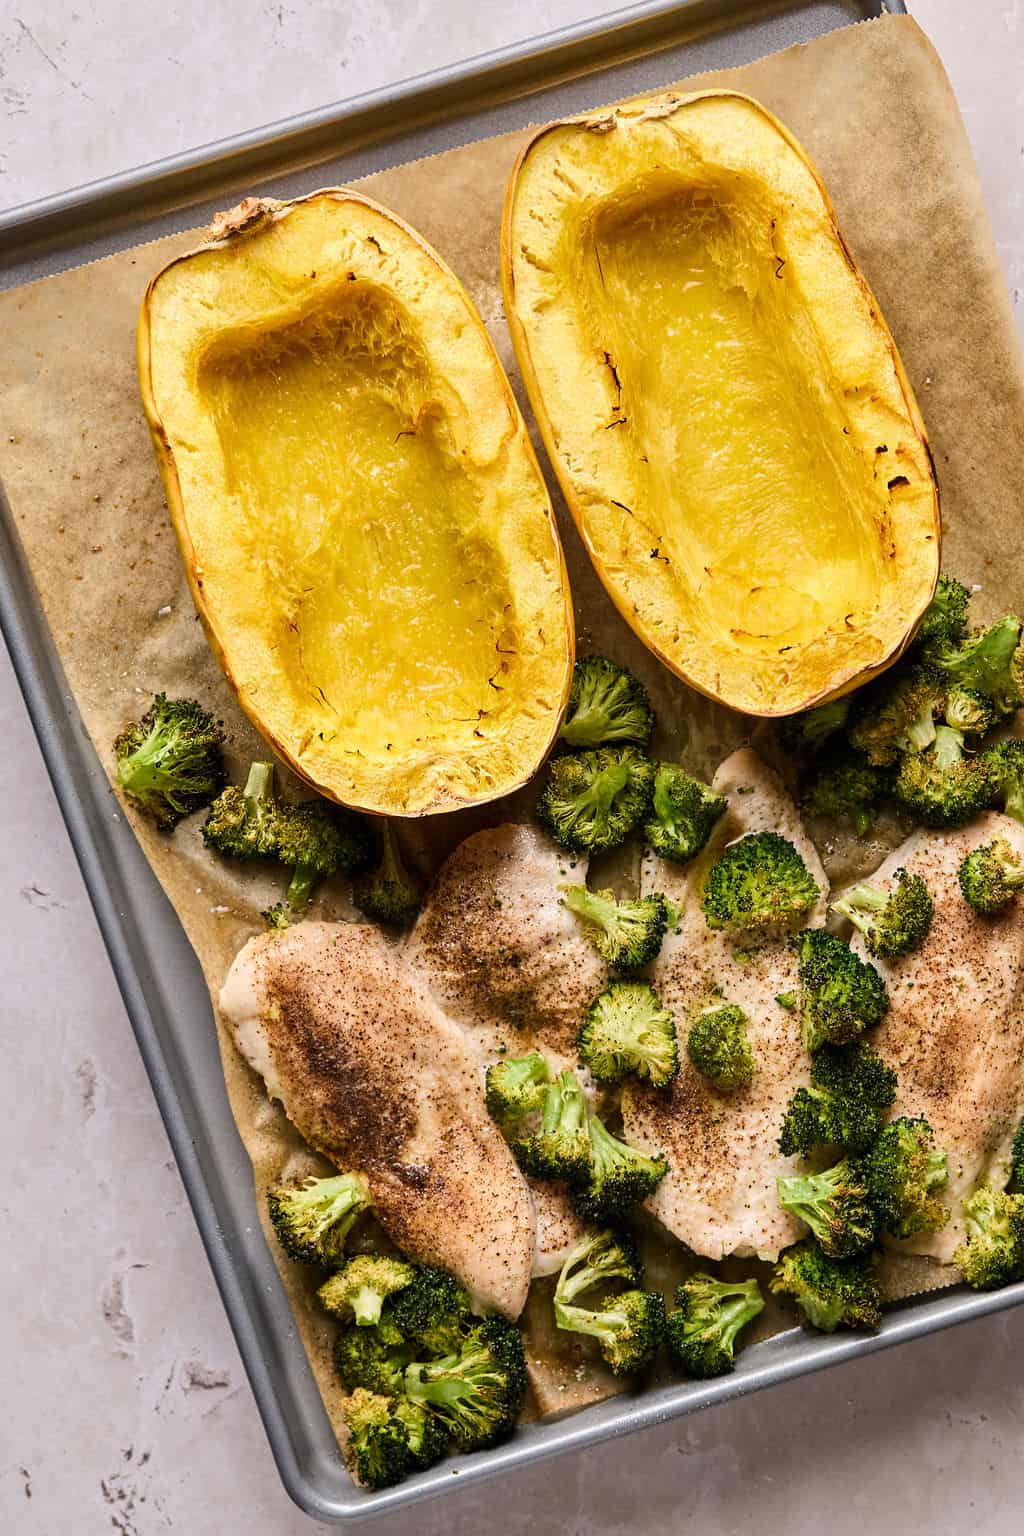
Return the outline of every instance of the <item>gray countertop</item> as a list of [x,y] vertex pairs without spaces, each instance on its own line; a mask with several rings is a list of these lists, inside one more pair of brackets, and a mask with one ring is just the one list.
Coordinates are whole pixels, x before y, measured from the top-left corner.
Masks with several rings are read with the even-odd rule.
[[[0,1274],[0,1530],[21,1536],[149,1536],[171,1529],[193,1536],[282,1536],[314,1530],[282,1492],[6,655],[0,650],[0,737],[5,745],[6,792],[0,800],[0,875],[7,918],[0,1003],[0,1159],[8,1170],[0,1205],[7,1239]],[[465,1536],[494,1526],[535,1535],[753,1531],[850,1536],[899,1530],[908,1536],[1018,1533],[1024,1465],[1024,1311],[976,1324],[613,1444],[373,1528],[383,1536]],[[468,0],[308,0],[280,3],[78,0],[75,8],[35,0],[0,0],[0,206],[19,202],[608,8],[596,0],[524,0],[509,8]],[[1024,315],[1024,0],[910,0],[947,64],[968,125],[1019,322]]]

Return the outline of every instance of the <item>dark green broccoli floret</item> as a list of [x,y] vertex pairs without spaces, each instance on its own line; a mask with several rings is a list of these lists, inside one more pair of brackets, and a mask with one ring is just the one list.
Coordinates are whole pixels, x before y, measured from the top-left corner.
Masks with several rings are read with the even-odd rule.
[[867,688],[859,698],[856,712],[848,733],[850,744],[865,755],[869,764],[880,768],[895,763],[902,753],[926,749],[935,739],[935,716],[941,713],[946,687],[941,676],[930,666],[917,666],[908,671],[888,675]]
[[555,1299],[554,1312],[556,1326],[561,1330],[584,1334],[597,1339],[603,1358],[615,1375],[635,1373],[650,1366],[656,1358],[664,1334],[665,1320],[664,1297],[659,1293],[631,1289],[608,1299],[595,1311]]
[[416,1268],[400,1259],[371,1254],[360,1254],[352,1258],[319,1289],[318,1298],[328,1312],[346,1322],[354,1320],[357,1325],[364,1327],[376,1325],[380,1320],[383,1303],[387,1297],[411,1284],[416,1278]]
[[644,836],[658,856],[684,864],[697,854],[706,844],[713,828],[727,807],[727,799],[674,763],[658,763],[655,775],[651,813],[644,826]]
[[886,960],[895,960],[920,946],[930,929],[935,906],[923,878],[899,868],[894,875],[892,887],[887,893],[868,883],[860,883],[849,890],[833,906],[832,910],[845,916],[863,934],[867,948],[873,955]]
[[754,1074],[754,1060],[747,1034],[747,1015],[738,1005],[726,1004],[699,1013],[691,1022],[687,1038],[687,1054],[694,1067],[721,1091],[731,1092],[747,1084]]
[[302,1262],[332,1265],[340,1263],[344,1254],[347,1235],[359,1216],[370,1208],[370,1197],[367,1183],[360,1175],[347,1173],[318,1179],[312,1177],[299,1187],[278,1186],[270,1189],[267,1196],[270,1219],[278,1238],[289,1257]]
[[401,925],[411,922],[420,907],[423,892],[421,884],[410,875],[403,862],[394,832],[389,821],[385,818],[380,824],[380,840],[381,854],[377,867],[371,872],[360,875],[353,883],[353,903],[366,915],[380,922]]
[[460,1351],[466,1333],[473,1323],[468,1294],[459,1281],[446,1270],[435,1266],[417,1265],[413,1281],[388,1299],[383,1314],[386,1324],[417,1350],[432,1355],[448,1355]]
[[957,687],[950,690],[946,697],[944,709],[944,721],[951,727],[966,735],[984,736],[996,723],[996,712],[992,701],[985,695],[974,689]]
[[349,1434],[344,1447],[345,1460],[356,1479],[365,1486],[376,1489],[390,1486],[402,1480],[410,1471],[412,1464],[408,1430],[395,1411],[395,1405],[388,1397],[359,1387],[345,1403],[344,1414]]
[[783,1155],[806,1155],[819,1146],[833,1146],[852,1153],[864,1153],[879,1134],[887,1111],[896,1100],[897,1074],[862,1040],[847,1046],[822,1045],[812,1056],[810,1085],[798,1088],[787,1110],[778,1143]]
[[1024,739],[1013,738],[999,743],[983,755],[991,774],[993,785],[993,802],[1000,805],[1006,814],[1024,823]]
[[991,752],[972,757],[964,754],[964,741],[962,733],[946,725],[936,727],[934,745],[926,751],[909,753],[903,758],[894,786],[894,796],[909,814],[926,826],[937,828],[959,827],[992,803],[998,780]]
[[577,1180],[584,1178],[590,1164],[590,1145],[587,1128],[587,1110],[586,1101],[575,1073],[568,1069],[545,1088],[539,1125],[531,1134],[512,1143],[512,1150],[524,1171],[538,1178]]
[[967,1237],[954,1254],[954,1261],[960,1269],[966,1282],[975,1289],[994,1289],[1024,1278],[1024,1194],[1011,1194],[981,1186],[963,1205]]
[[560,845],[573,852],[590,853],[618,847],[645,816],[651,801],[654,773],[653,764],[635,747],[597,749],[554,758],[549,765],[546,783],[537,802],[537,818]]
[[877,1218],[869,1197],[865,1178],[859,1163],[844,1159],[833,1167],[820,1173],[799,1174],[776,1179],[779,1204],[809,1226],[824,1253],[835,1258],[850,1258],[872,1247],[877,1234]]
[[998,838],[971,851],[961,863],[958,874],[960,887],[965,900],[980,915],[993,915],[1003,910],[1013,899],[1017,891],[1024,883],[1024,866],[1006,839]]
[[584,885],[567,885],[562,887],[564,905],[584,920],[587,933],[595,947],[613,969],[629,972],[643,967],[658,954],[669,923],[669,910],[665,897],[657,893],[618,902],[611,891],[592,892]]
[[1020,1191],[1024,1192],[1024,1118],[1017,1128],[1012,1145],[1010,1175],[1008,1182],[1014,1186]]
[[888,1124],[863,1160],[862,1166],[870,1197],[878,1216],[881,1229],[897,1238],[907,1238],[919,1232],[939,1230],[948,1221],[950,1212],[934,1194],[948,1182],[947,1154],[936,1147],[934,1131],[925,1118],[899,1117]]
[[801,804],[810,815],[831,817],[837,821],[849,823],[858,836],[864,837],[875,823],[879,805],[891,792],[893,777],[892,769],[872,766],[863,754],[844,745],[826,753],[815,768],[814,775],[804,787]]
[[512,1124],[541,1108],[545,1095],[545,1088],[550,1082],[550,1071],[546,1059],[537,1052],[518,1058],[506,1058],[488,1067],[486,1073],[486,1102],[489,1113],[499,1124]]
[[775,832],[758,832],[743,837],[728,846],[708,874],[702,895],[701,904],[708,927],[739,932],[770,929],[803,916],[815,903],[819,895],[818,887],[793,844]]
[[935,594],[919,625],[914,638],[915,650],[927,651],[958,645],[966,631],[970,598],[969,590],[954,577],[943,574],[939,576]]
[[404,1389],[404,1375],[406,1367],[414,1357],[414,1346],[405,1343],[397,1331],[384,1324],[376,1327],[361,1327],[354,1325],[341,1328],[336,1336],[333,1348],[333,1359],[336,1372],[347,1390],[353,1392],[359,1388],[391,1397],[398,1396]]
[[615,743],[631,743],[644,748],[650,739],[654,724],[654,717],[645,688],[629,671],[604,657],[590,656],[575,663],[566,714],[561,731],[561,738],[574,748],[592,748]]
[[843,940],[822,929],[805,929],[792,941],[798,958],[801,990],[800,1006],[803,1042],[807,1050],[814,1052],[825,1043],[841,1045],[851,1043],[863,1030],[880,1023],[888,1007],[888,995],[882,978],[871,964],[860,960]]
[[675,1295],[676,1309],[667,1320],[666,1339],[669,1356],[691,1377],[706,1379],[731,1372],[735,1363],[735,1342],[740,1331],[762,1311],[765,1305],[756,1279],[734,1282],[719,1281],[709,1274],[699,1273],[678,1286]]
[[114,741],[118,786],[137,809],[154,820],[160,831],[172,831],[181,819],[213,801],[224,785],[223,732],[219,723],[195,701],[187,699],[170,700],[161,692],[141,719],[125,728]]
[[616,1280],[625,1280],[630,1287],[638,1287],[642,1280],[642,1271],[636,1247],[627,1235],[607,1228],[587,1231],[571,1250],[563,1264],[556,1287],[556,1300],[568,1303],[583,1293]]
[[274,765],[268,761],[253,761],[244,786],[228,785],[211,806],[202,829],[203,838],[207,845],[223,855],[242,860],[274,857],[276,852],[276,829],[277,805],[274,789]]
[[409,1399],[435,1413],[463,1451],[491,1446],[514,1428],[527,1390],[526,1362],[521,1337],[513,1324],[495,1315],[474,1326],[466,1336],[459,1352],[434,1361],[410,1363],[405,1373],[405,1393]]
[[634,1206],[652,1195],[667,1171],[668,1165],[663,1156],[650,1157],[613,1136],[595,1115],[588,1119],[590,1156],[583,1181],[573,1188],[574,1203],[585,1219],[598,1223],[621,1221]]
[[805,1239],[784,1251],[776,1266],[769,1286],[773,1293],[790,1297],[800,1307],[811,1326],[828,1333],[833,1332],[841,1325],[854,1329],[876,1330],[881,1325],[880,1292],[869,1253],[850,1259],[839,1259],[827,1257],[812,1239]]
[[393,1410],[395,1417],[401,1421],[406,1433],[408,1449],[412,1465],[416,1470],[423,1470],[433,1465],[446,1454],[449,1443],[448,1432],[442,1420],[432,1412],[402,1395],[393,1400]]
[[281,901],[262,911],[261,915],[264,919],[268,928],[283,931],[289,927],[294,915],[286,903]]
[[666,1087],[678,1072],[678,1051],[674,1018],[662,1005],[650,983],[637,981],[614,981],[594,999],[587,1012],[579,1035],[579,1052],[595,1080],[616,1083],[631,1072],[656,1087]]
[[1021,638],[1021,621],[1013,614],[1005,616],[986,630],[979,630],[958,645],[935,646],[930,652],[930,660],[944,678],[947,687],[974,689],[991,700],[997,716],[1001,718],[1013,713],[1021,704],[1018,649]]
[[781,721],[779,729],[780,741],[785,751],[795,756],[816,752],[833,736],[847,725],[851,707],[851,697],[847,695]]

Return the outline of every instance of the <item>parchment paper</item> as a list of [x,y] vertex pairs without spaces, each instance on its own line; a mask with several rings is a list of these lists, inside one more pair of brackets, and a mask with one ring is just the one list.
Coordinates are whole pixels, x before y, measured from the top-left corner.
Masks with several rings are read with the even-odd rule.
[[[970,149],[947,79],[929,43],[911,20],[897,16],[853,27],[741,69],[695,77],[687,86],[728,85],[753,94],[779,115],[807,147],[831,191],[844,233],[887,315],[928,423],[943,494],[946,567],[983,588],[975,602],[982,618],[1020,604],[1017,568],[1024,543],[1024,372]],[[85,724],[108,767],[112,736],[159,689],[196,695],[226,720],[234,770],[264,748],[237,707],[203,638],[181,570],[138,397],[133,330],[145,283],[161,265],[197,241],[186,232],[0,296],[0,467],[47,617]],[[519,132],[375,175],[362,186],[413,224],[450,262],[482,312],[518,391],[520,387],[502,314],[498,268],[499,217],[506,177],[526,134]],[[216,863],[201,848],[197,817],[166,839],[133,817],[138,838],[179,914],[215,997],[233,955],[260,924],[258,911],[279,894],[278,876]],[[650,687],[662,724],[657,749],[708,775],[727,752],[751,735],[751,723],[692,693],[655,663],[608,603],[556,496],[576,605],[580,651],[598,647],[635,668]],[[268,1182],[318,1167],[220,1031],[228,1093],[262,1193]],[[528,1346],[539,1412],[569,1408],[612,1389],[576,1342],[551,1337],[541,1285],[531,1304]],[[284,1261],[272,1243],[329,1412],[336,1423],[340,1395],[329,1365],[329,1329],[314,1305],[310,1276]],[[527,800],[410,825],[406,842],[425,872],[475,827],[526,815]],[[888,1288],[904,1294],[948,1282],[950,1274],[919,1260],[900,1274],[889,1263]],[[336,918],[354,916],[342,882],[322,890],[318,912]],[[678,1247],[662,1244],[651,1279],[668,1279],[681,1262]],[[848,849],[840,842],[824,849],[833,874],[841,873]],[[881,847],[859,857],[877,864]]]

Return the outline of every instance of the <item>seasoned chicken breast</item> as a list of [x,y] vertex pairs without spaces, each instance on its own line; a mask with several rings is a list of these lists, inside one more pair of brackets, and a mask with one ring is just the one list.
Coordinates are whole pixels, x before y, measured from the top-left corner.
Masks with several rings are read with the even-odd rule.
[[481,1064],[462,1032],[442,1015],[396,948],[371,926],[308,922],[251,940],[235,958],[219,1002],[241,1052],[311,1146],[341,1168],[356,1168],[368,1178],[376,1215],[397,1245],[411,1258],[448,1267],[467,1286],[478,1308],[517,1317],[525,1302],[534,1260],[536,1221],[531,1195],[508,1147],[485,1110]]
[[535,1279],[558,1273],[572,1248],[580,1241],[587,1229],[585,1223],[575,1211],[564,1184],[528,1178],[527,1182],[532,1196],[536,1215],[536,1241],[533,1271]]
[[586,1006],[604,982],[604,966],[573,915],[560,904],[560,883],[585,883],[587,862],[565,853],[539,829],[523,825],[506,825],[470,836],[451,854],[438,875],[409,939],[408,956],[440,1008],[467,1031],[488,1061],[504,1053],[521,1054],[535,1048],[573,1064],[576,1039]]
[[953,1219],[940,1232],[920,1234],[895,1246],[948,1262],[963,1236],[961,1201],[989,1176],[1001,1187],[1006,1179],[1013,1133],[1024,1104],[1024,1026],[1021,990],[1024,955],[1024,909],[1017,900],[997,917],[979,917],[964,902],[958,883],[959,864],[969,851],[1000,836],[1024,857],[1024,828],[1015,819],[988,813],[960,831],[915,833],[884,861],[870,882],[884,887],[899,867],[923,877],[936,905],[930,931],[920,948],[890,965],[871,957],[859,933],[851,946],[875,964],[887,981],[891,1007],[871,1041],[898,1074],[898,1098],[893,1113],[927,1117],[949,1159],[950,1179],[945,1197]]
[[[786,1108],[796,1088],[809,1079],[809,1058],[802,1044],[796,1015],[777,1004],[775,996],[798,985],[796,960],[783,940],[743,952],[725,934],[708,929],[699,902],[705,876],[728,842],[755,831],[776,830],[793,842],[822,892],[806,923],[821,926],[826,915],[827,881],[816,850],[804,831],[795,806],[776,774],[750,749],[740,749],[720,765],[713,784],[730,802],[703,853],[685,867],[648,855],[643,868],[643,890],[661,890],[681,907],[680,932],[669,934],[651,972],[652,983],[675,1015],[680,1041],[681,1070],[671,1090],[661,1091],[630,1083],[622,1094],[625,1138],[649,1152],[663,1152],[671,1167],[647,1206],[667,1228],[700,1255],[716,1259],[733,1254],[771,1259],[805,1232],[801,1224],[777,1204],[776,1177],[797,1171],[797,1160],[781,1156],[776,1144]],[[724,1000],[740,1005],[746,1011],[756,1073],[748,1086],[733,1093],[719,1093],[689,1064],[684,1045],[691,1015]]]

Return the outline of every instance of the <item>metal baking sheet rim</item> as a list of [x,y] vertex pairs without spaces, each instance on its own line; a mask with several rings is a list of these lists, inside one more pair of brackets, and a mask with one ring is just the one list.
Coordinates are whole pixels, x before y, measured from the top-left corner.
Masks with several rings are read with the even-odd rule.
[[[282,1400],[281,1380],[256,1320],[252,1279],[228,1235],[200,1148],[202,1125],[192,1122],[158,1029],[160,988],[144,952],[143,934],[127,892],[124,858],[136,864],[135,876],[151,879],[155,897],[167,903],[124,822],[116,845],[110,785],[81,721],[42,613],[7,499],[0,488],[0,626],[92,904],[285,1489],[297,1505],[312,1517],[335,1523],[361,1523],[525,1465],[670,1421],[685,1414],[1024,1303],[1024,1282],[987,1295],[951,1289],[908,1300],[888,1311],[882,1331],[876,1336],[817,1336],[796,1327],[744,1351],[734,1374],[708,1383],[682,1383],[610,1398],[569,1415],[524,1426],[511,1441],[491,1451],[453,1458],[391,1490],[368,1494],[354,1487],[343,1467],[302,1346],[295,1341],[307,1417],[293,1421]],[[603,19],[608,23],[687,8],[644,5]],[[202,151],[205,165],[238,151],[235,140]],[[47,201],[51,213],[63,201],[81,214],[88,205],[75,192]],[[17,208],[0,225],[9,242],[18,230]],[[278,1295],[270,1301],[288,1307],[267,1253]],[[905,12],[903,0],[888,0],[889,12]],[[501,62],[513,62],[512,50],[502,51]],[[136,183],[141,203],[147,182]],[[519,49],[525,59],[532,44]]]

